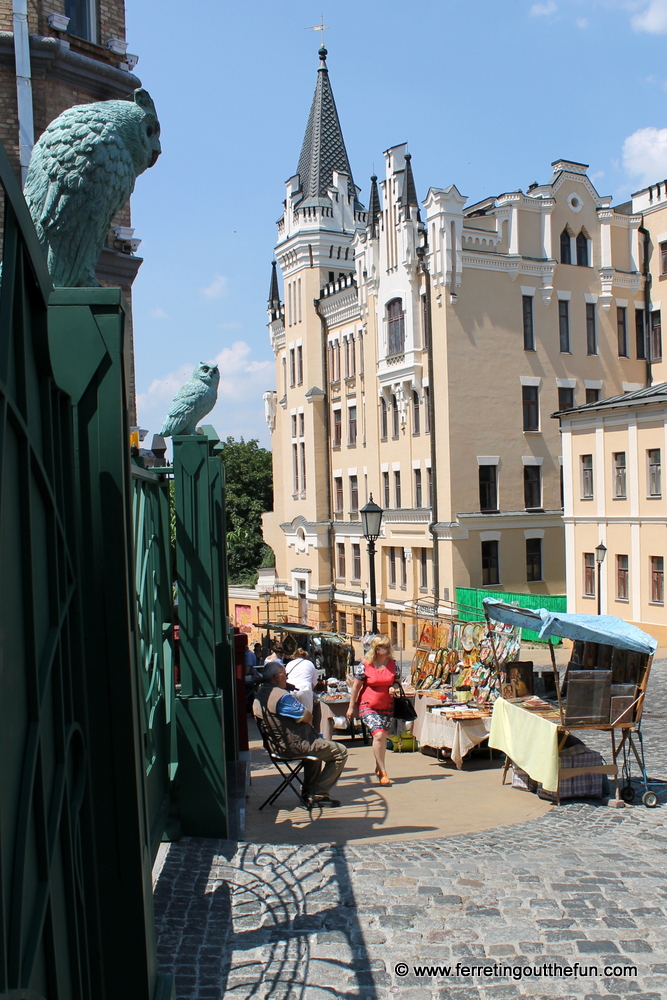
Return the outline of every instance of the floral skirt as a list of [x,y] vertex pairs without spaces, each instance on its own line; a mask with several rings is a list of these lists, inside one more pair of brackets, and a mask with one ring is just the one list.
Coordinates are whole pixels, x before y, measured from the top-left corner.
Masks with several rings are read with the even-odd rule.
[[394,722],[393,714],[369,710],[364,712],[359,712],[359,717],[373,735],[380,730],[388,733],[393,730]]

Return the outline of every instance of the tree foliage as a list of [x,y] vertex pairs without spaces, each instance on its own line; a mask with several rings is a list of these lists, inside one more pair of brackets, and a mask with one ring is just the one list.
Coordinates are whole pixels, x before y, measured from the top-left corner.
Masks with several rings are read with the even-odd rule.
[[254,585],[257,577],[256,570],[262,566],[271,565],[272,550],[264,543],[261,528],[261,514],[273,509],[273,486],[271,452],[260,447],[256,439],[237,441],[229,436],[222,444],[220,451],[225,468],[226,498],[226,520],[229,578],[231,584]]

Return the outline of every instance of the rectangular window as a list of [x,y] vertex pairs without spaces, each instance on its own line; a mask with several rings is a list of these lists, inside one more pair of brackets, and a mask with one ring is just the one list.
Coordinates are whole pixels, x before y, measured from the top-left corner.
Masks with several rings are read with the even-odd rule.
[[591,303],[586,303],[586,321],[587,343],[587,355],[597,355],[598,351],[596,323],[596,311],[595,304]]
[[422,473],[420,469],[414,469],[414,504],[415,508],[422,508]]
[[298,446],[295,442],[292,447],[293,455],[293,497],[296,498],[299,491],[299,469]]
[[353,634],[355,638],[361,638],[362,634],[362,616],[359,614],[353,614]]
[[599,402],[600,394],[600,390],[592,388],[586,388],[586,404]]
[[650,361],[658,361],[662,360],[661,311],[657,310],[651,313],[651,352]]
[[593,480],[593,454],[581,455],[581,497],[584,499],[592,499],[594,495]]
[[538,582],[542,580],[542,539],[536,538],[534,539],[526,539],[526,576],[527,582]]
[[479,487],[480,511],[498,510],[497,487],[497,465],[480,465],[478,473],[479,479]]
[[430,386],[424,386],[423,391],[424,413],[424,433],[429,434],[431,430],[430,396]]
[[614,498],[627,498],[626,477],[626,452],[613,453],[614,482],[613,487],[614,491],[613,494]]
[[357,438],[357,406],[350,406],[348,409],[348,446],[356,446]]
[[628,579],[628,555],[616,555],[617,600],[628,600],[629,596]]
[[294,387],[296,383],[296,368],[295,351],[292,347],[289,351],[290,380],[290,386]]
[[664,604],[664,558],[653,556],[650,557],[651,569],[651,603]]
[[364,373],[364,358],[363,335],[360,331],[358,336],[359,346],[359,370],[361,375],[365,374]]
[[384,501],[383,505],[386,510],[390,507],[390,491],[389,472],[382,472],[383,486],[383,499]]
[[353,572],[352,579],[355,581],[359,581],[361,577],[361,548],[359,543],[352,543]]
[[522,386],[523,422],[523,431],[537,431],[539,428],[539,416],[538,393],[539,391],[537,386]]
[[333,437],[332,448],[340,448],[342,439],[342,411],[338,409],[333,411]]
[[400,471],[394,471],[394,486],[395,508],[401,508],[402,505],[401,500],[401,475]]
[[339,632],[344,635],[348,634],[347,633],[347,612],[339,612]]
[[305,442],[301,442],[299,446],[300,454],[301,487],[301,493],[302,497],[305,496],[306,490],[306,451]]
[[522,299],[523,325],[523,334],[524,350],[529,351],[535,351],[534,327],[533,322],[533,297],[524,295]]
[[297,437],[297,415],[293,413],[291,418],[292,432],[292,437],[295,438]]
[[526,509],[541,509],[542,505],[541,490],[541,466],[530,466],[526,465],[524,468],[524,500]]
[[335,506],[334,508],[336,513],[343,513],[343,481],[342,477],[334,477],[334,500]]
[[394,356],[402,354],[404,350],[404,315],[402,307],[402,302],[399,298],[390,302],[387,307],[387,322],[388,356]]
[[429,320],[427,299],[424,294],[421,298],[422,333],[422,342],[424,350],[429,348]]
[[305,434],[305,417],[304,413],[299,413],[299,436],[304,438]]
[[432,508],[433,504],[433,488],[432,471],[430,467],[426,470],[427,476],[427,503],[429,508]]
[[336,381],[340,381],[341,375],[341,350],[339,341],[335,341],[334,346],[334,355],[335,371]]
[[584,588],[583,590],[584,596],[594,597],[596,593],[595,560],[595,553],[583,553],[584,563]]
[[345,547],[344,543],[337,543],[337,579],[341,580],[345,579]]
[[659,246],[660,252],[660,263],[661,267],[660,272],[663,275],[667,274],[667,242],[661,242]]
[[400,417],[397,396],[392,394],[391,408],[392,412],[392,437],[395,439],[399,437],[399,429]]
[[660,449],[651,449],[647,451],[648,469],[648,497],[661,497],[661,453]]
[[561,353],[571,353],[570,348],[569,300],[559,300],[559,348]]
[[428,588],[428,551],[425,547],[420,550],[420,589],[425,590]]
[[621,359],[629,357],[627,329],[627,309],[624,307],[617,307],[617,327],[618,355]]
[[638,360],[646,360],[645,328],[644,319],[644,309],[635,309],[636,355]]
[[357,475],[351,475],[349,480],[350,488],[350,512],[353,513],[358,511],[359,507],[359,502],[358,479]]
[[499,584],[499,543],[496,539],[491,541],[483,541],[481,544],[482,568],[482,586],[491,585]]
[[559,411],[574,408],[574,389],[567,387],[558,387],[558,407]]
[[417,391],[413,390],[412,396],[413,404],[413,435],[420,435],[420,399]]
[[396,552],[395,547],[389,547],[389,587],[396,587]]
[[387,405],[384,397],[381,397],[380,402],[380,432],[382,440],[387,440],[388,434],[388,416]]
[[299,385],[303,384],[303,350],[302,346],[297,346],[296,351],[296,364],[297,384]]
[[398,646],[398,621],[391,621],[390,626],[391,624],[391,641],[393,646],[396,647]]
[[405,548],[400,548],[401,576],[401,588],[407,588],[407,558]]

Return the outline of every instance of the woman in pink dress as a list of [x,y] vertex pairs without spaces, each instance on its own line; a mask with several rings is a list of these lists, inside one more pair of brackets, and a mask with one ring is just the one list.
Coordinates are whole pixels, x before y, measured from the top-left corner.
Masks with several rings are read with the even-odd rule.
[[399,692],[396,683],[397,666],[392,656],[391,640],[386,636],[380,635],[374,637],[365,658],[356,669],[347,716],[349,720],[353,718],[357,702],[359,707],[359,717],[372,733],[373,739],[373,751],[376,763],[375,772],[381,785],[388,786],[392,784],[386,772],[385,760],[387,736],[393,724],[394,694]]

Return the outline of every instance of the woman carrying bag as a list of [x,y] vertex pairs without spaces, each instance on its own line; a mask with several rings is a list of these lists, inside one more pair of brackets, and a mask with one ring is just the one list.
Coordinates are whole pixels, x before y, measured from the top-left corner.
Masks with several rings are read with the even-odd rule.
[[380,635],[373,638],[366,656],[355,670],[355,678],[351,692],[347,718],[352,720],[357,702],[359,707],[359,717],[373,735],[373,751],[376,763],[375,772],[381,785],[389,787],[392,783],[387,774],[385,762],[387,735],[392,727],[394,715],[394,695],[399,693],[400,687],[396,682],[397,666],[392,656],[391,640],[386,636]]

